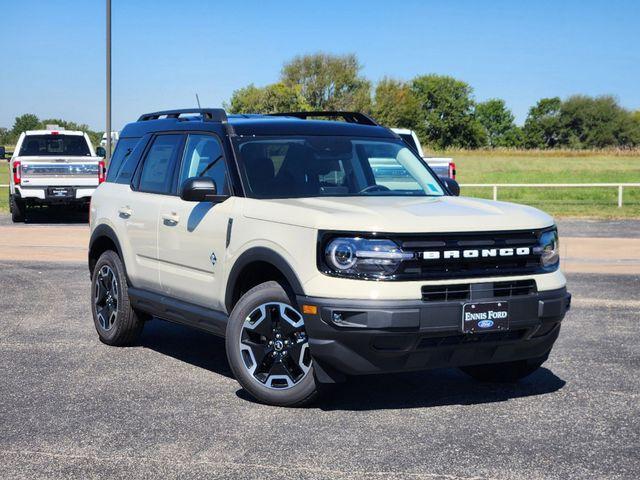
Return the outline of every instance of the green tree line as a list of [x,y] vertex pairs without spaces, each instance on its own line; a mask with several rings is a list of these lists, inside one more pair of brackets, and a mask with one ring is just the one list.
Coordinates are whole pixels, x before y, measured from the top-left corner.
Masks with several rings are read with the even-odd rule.
[[67,121],[60,119],[45,119],[41,120],[35,115],[29,113],[16,117],[13,125],[10,129],[4,128],[0,128],[0,145],[15,145],[20,134],[24,131],[45,129],[47,125],[57,125],[66,130],[82,131],[88,134],[93,145],[98,145],[102,137],[102,132],[97,132],[90,129],[88,125],[84,124],[79,124],[71,121]]
[[380,123],[389,127],[409,128],[416,131],[423,143],[435,149],[456,148],[492,148],[496,147],[545,149],[558,148],[586,149],[609,148],[631,148],[640,146],[640,111],[631,112],[623,108],[613,96],[594,97],[575,95],[563,100],[557,97],[540,99],[530,110],[523,126],[516,125],[512,114],[502,99],[492,99],[482,102],[475,101],[472,87],[464,81],[447,76],[433,74],[419,75],[407,82],[386,77],[375,85],[361,75],[362,66],[355,55],[333,55],[320,53],[310,55],[298,56],[285,63],[278,82],[262,87],[251,84],[235,91],[225,107],[233,113],[273,113],[291,111],[339,110],[368,112]]

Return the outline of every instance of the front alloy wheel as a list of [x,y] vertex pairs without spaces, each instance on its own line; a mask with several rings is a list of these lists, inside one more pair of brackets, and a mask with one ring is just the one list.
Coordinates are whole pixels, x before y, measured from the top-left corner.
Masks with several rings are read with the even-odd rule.
[[320,386],[314,374],[314,365],[304,323],[304,319],[295,306],[295,302],[276,281],[268,281],[253,288],[244,294],[235,305],[229,317],[226,333],[226,345],[227,355],[232,372],[245,391],[261,402],[272,405],[285,406],[299,406],[309,403],[317,397]]
[[244,366],[256,381],[268,388],[277,389],[284,389],[291,388],[302,380],[309,372],[311,365],[311,359],[302,315],[286,303],[270,302],[261,305],[254,309],[245,319],[240,340],[240,349]]

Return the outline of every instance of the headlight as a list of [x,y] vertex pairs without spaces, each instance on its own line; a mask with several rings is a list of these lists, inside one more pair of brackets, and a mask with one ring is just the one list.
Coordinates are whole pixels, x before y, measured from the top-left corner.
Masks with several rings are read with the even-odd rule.
[[324,249],[324,255],[327,266],[333,271],[337,273],[356,276],[367,276],[376,277],[392,275],[396,271],[403,260],[409,260],[414,258],[414,254],[405,252],[393,241],[386,239],[374,239],[341,237],[331,240]]
[[557,267],[559,260],[559,240],[557,230],[555,229],[544,233],[540,236],[539,245],[536,249],[540,256],[542,267],[546,270],[552,270]]

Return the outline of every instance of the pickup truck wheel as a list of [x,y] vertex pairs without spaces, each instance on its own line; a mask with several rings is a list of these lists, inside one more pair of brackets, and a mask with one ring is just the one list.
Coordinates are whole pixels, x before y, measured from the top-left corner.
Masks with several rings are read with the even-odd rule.
[[20,223],[24,222],[26,218],[25,214],[26,206],[23,202],[17,199],[14,195],[10,195],[10,200],[9,204],[13,223]]
[[271,280],[255,287],[242,296],[231,313],[226,330],[226,348],[229,363],[236,378],[243,388],[260,402],[272,405],[285,406],[299,406],[311,402],[318,395],[318,385],[314,375],[313,366],[303,319],[281,285]]
[[461,370],[475,379],[484,382],[507,383],[514,383],[528,376],[536,371],[548,358],[548,353],[542,357],[517,361],[500,363],[461,367]]
[[128,288],[123,263],[115,251],[106,251],[99,258],[94,269],[92,277],[91,302],[94,324],[100,340],[106,344],[116,346],[123,346],[133,344],[139,335],[144,325],[144,320],[134,310],[131,306],[128,295]]

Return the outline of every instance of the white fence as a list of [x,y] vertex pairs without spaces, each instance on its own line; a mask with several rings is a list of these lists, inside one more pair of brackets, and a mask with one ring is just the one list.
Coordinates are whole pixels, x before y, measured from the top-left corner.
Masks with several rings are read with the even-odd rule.
[[502,183],[498,184],[460,184],[460,187],[489,188],[493,188],[493,199],[498,200],[498,187],[509,188],[617,188],[618,192],[618,207],[622,207],[623,203],[623,196],[624,188],[631,187],[640,187],[640,183],[576,183],[560,184],[556,183],[550,184],[538,184],[534,183],[528,184],[511,184]]
[[[555,183],[551,184],[538,184],[534,183],[530,184],[510,184],[502,183],[498,184],[460,184],[460,187],[487,188],[493,188],[493,201],[498,199],[498,187],[509,188],[617,188],[618,192],[618,207],[622,207],[623,203],[623,196],[624,188],[631,187],[640,187],[640,183],[579,183],[559,184]],[[8,188],[10,186],[2,183],[0,187]]]

